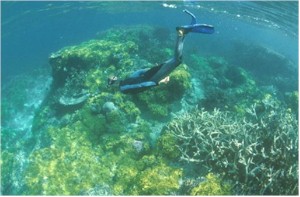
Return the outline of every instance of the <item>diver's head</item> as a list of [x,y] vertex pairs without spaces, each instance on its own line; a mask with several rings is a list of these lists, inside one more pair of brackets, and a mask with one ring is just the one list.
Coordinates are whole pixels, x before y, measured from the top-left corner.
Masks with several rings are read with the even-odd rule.
[[108,86],[115,84],[118,79],[116,76],[112,76],[108,77],[107,85],[110,85]]

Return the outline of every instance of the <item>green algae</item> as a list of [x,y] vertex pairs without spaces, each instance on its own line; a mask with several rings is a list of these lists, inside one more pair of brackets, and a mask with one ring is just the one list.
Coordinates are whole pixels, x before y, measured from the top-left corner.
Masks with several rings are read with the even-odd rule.
[[174,169],[170,167],[165,164],[161,164],[159,165],[152,167],[154,168],[147,169],[141,173],[140,178],[139,187],[142,191],[138,193],[144,195],[164,195],[171,194],[175,191],[179,189],[180,185],[179,184],[180,179],[182,176],[182,170],[178,169]]
[[[50,55],[50,63],[52,68],[54,83],[55,84],[60,86],[63,85],[66,79],[79,70],[85,70],[94,67],[103,67],[106,69],[114,70],[117,67],[124,67],[133,65],[133,61],[130,54],[134,54],[137,50],[137,46],[132,42],[127,42],[123,43],[115,42],[107,40],[90,40],[92,41],[85,42],[77,46],[72,46],[62,49],[54,54]],[[97,76],[97,72],[93,74]],[[93,78],[96,76],[90,76]]]
[[191,194],[192,195],[202,196],[221,195],[228,195],[232,194],[231,189],[232,186],[230,184],[226,183],[222,183],[221,179],[211,173],[210,173],[206,176],[206,180],[202,182],[197,186],[192,189]]
[[1,193],[6,194],[7,192],[13,184],[13,182],[10,176],[13,174],[14,168],[13,170],[14,164],[14,155],[13,153],[6,150],[2,150],[1,153],[0,167],[1,169]]
[[[30,166],[27,170],[26,177],[26,182],[28,189],[28,194],[61,195],[77,195],[90,189],[100,184],[108,184],[112,185],[113,194],[119,195],[122,194],[149,194],[152,192],[155,194],[167,194],[172,190],[179,188],[180,169],[171,168],[161,161],[156,165],[157,159],[154,159],[156,163],[145,160],[145,154],[151,154],[149,142],[147,142],[147,136],[142,132],[119,135],[105,134],[101,139],[101,144],[96,146],[91,143],[88,137],[89,133],[84,131],[87,129],[81,122],[77,122],[72,125],[58,130],[54,128],[48,129],[53,142],[50,147],[37,150],[30,156]],[[139,141],[143,143],[140,151],[133,145],[135,141]],[[166,174],[159,173],[162,169]],[[157,177],[154,182],[153,176]],[[161,186],[157,186],[158,181]]]
[[[50,147],[37,150],[30,156],[30,165],[27,170],[26,179],[26,183],[29,189],[27,193],[30,194],[57,195],[57,194],[64,195],[78,194],[83,190],[87,190],[95,185],[111,178],[108,170],[103,163],[98,163],[98,158],[102,153],[101,149],[93,147],[87,138],[86,133],[84,133],[84,127],[81,123],[77,122],[74,125],[60,129],[50,128],[49,132],[53,142]],[[98,172],[96,176],[95,172]]]
[[189,72],[184,65],[180,65],[178,68],[173,71],[170,75],[170,82],[166,84],[163,84],[157,87],[152,90],[135,95],[134,98],[135,103],[141,108],[147,108],[144,110],[148,110],[153,118],[158,119],[167,117],[170,113],[170,106],[172,103],[181,99],[186,91],[191,87],[190,76]]
[[171,160],[178,160],[178,159],[180,155],[180,151],[176,148],[175,148],[178,142],[175,136],[169,133],[169,132],[165,132],[158,138],[157,143],[158,154],[160,154],[165,158],[167,158]]

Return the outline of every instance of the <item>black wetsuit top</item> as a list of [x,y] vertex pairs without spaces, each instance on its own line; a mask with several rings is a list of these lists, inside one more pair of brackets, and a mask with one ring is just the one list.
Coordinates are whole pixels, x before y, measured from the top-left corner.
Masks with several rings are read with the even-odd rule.
[[171,59],[157,66],[153,67],[146,71],[134,76],[121,81],[119,87],[121,92],[126,93],[138,93],[146,90],[149,89],[154,86],[157,86],[161,80],[168,76],[175,68],[181,64],[182,60],[182,53],[183,47],[184,35],[178,34],[177,38],[177,42],[175,50],[175,56]]

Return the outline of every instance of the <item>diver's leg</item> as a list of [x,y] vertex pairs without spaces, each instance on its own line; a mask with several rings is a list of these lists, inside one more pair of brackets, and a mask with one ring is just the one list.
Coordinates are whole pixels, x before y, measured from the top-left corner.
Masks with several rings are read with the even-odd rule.
[[141,69],[134,72],[128,77],[133,78],[139,77],[143,74],[149,70],[149,68],[144,68],[146,69]]
[[180,64],[182,60],[182,58],[183,48],[185,35],[184,31],[181,30],[177,30],[177,40],[175,50],[175,61],[178,61],[179,63]]

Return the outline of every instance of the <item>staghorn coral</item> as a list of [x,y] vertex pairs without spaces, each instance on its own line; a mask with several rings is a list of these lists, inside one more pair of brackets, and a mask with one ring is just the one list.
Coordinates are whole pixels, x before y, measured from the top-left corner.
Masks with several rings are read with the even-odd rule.
[[298,180],[297,174],[298,164],[298,142],[297,121],[291,112],[287,111],[275,106],[267,105],[263,101],[264,111],[258,113],[255,106],[247,110],[248,114],[248,121],[243,118],[235,117],[229,113],[216,110],[210,113],[202,109],[193,111],[185,114],[171,122],[165,130],[175,136],[178,142],[176,146],[181,152],[181,160],[199,165],[203,168],[216,173],[222,174],[224,178],[235,181],[234,191],[238,194],[297,194],[298,186],[297,184]]
[[285,101],[287,104],[287,108],[288,106],[297,117],[298,117],[298,107],[299,95],[298,91],[292,91],[294,92],[289,92],[285,93]]

